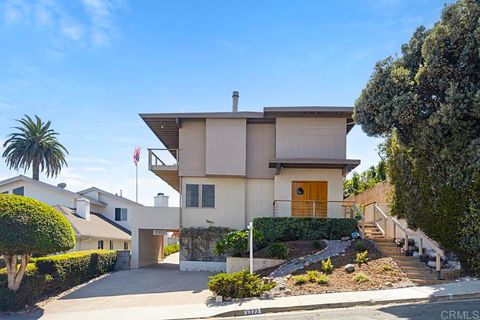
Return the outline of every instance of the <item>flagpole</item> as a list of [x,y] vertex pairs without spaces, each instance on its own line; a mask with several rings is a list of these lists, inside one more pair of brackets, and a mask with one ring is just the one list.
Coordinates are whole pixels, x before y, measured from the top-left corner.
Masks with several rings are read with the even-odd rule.
[[134,165],[136,166],[136,201],[138,204],[138,164]]

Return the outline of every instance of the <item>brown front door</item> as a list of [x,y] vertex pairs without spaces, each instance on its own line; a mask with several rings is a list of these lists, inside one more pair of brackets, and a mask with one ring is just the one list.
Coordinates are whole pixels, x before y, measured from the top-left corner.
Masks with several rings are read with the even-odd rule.
[[317,217],[327,218],[328,182],[324,181],[292,181],[292,216]]

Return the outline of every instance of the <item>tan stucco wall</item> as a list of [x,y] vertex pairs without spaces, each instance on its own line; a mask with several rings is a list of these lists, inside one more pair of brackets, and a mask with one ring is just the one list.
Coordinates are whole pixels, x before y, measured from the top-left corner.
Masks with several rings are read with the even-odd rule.
[[276,123],[276,158],[335,158],[342,159],[346,158],[346,118],[277,118]]
[[215,175],[230,175],[245,176],[246,172],[246,119],[206,119],[206,174]]
[[[328,201],[338,201],[338,203],[329,203],[328,212],[328,217],[333,218],[342,218],[343,214],[340,203],[343,199],[343,177],[341,169],[293,169],[283,168],[279,175],[275,176],[274,185],[274,200],[291,200],[291,187],[292,181],[328,181]],[[289,209],[285,207],[285,211]]]
[[[186,184],[215,184],[215,208],[189,208],[185,207],[185,196],[182,197],[182,223],[184,227],[203,227],[216,226],[229,227],[237,229],[241,229],[245,227],[246,189],[246,179],[241,177],[237,178],[210,177],[206,178],[188,177],[182,178],[182,190],[186,189]],[[213,224],[206,221],[212,221]]]
[[[98,239],[91,238],[89,239],[76,239],[76,243],[75,248],[69,251],[93,250],[99,249],[98,248],[98,243],[99,239],[104,241],[104,249],[110,249],[110,239],[103,239],[98,238]],[[124,249],[124,241],[123,241],[119,240],[112,240],[113,242],[113,249],[115,250],[117,249],[122,250]],[[131,248],[131,241],[129,240],[125,242],[128,242],[128,247],[130,251]]]
[[247,221],[249,222],[258,217],[273,216],[274,187],[274,179],[247,179]]
[[139,248],[138,261],[138,266],[143,266],[157,263],[163,259],[163,236],[153,236],[153,230],[149,229],[138,229]]

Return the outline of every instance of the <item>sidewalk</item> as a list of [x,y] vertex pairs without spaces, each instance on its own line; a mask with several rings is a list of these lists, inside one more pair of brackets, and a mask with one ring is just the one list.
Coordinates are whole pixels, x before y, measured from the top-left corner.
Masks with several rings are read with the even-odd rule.
[[64,310],[64,312],[51,314],[47,312],[34,318],[53,320],[60,319],[80,320],[87,319],[116,319],[176,319],[239,316],[277,312],[349,307],[364,305],[375,305],[395,303],[404,303],[449,300],[480,298],[480,281],[469,281],[430,286],[370,291],[362,291],[286,297],[270,299],[252,299],[247,301],[199,304],[190,304],[186,301],[183,305],[129,306],[111,308],[102,308],[101,303],[95,308],[84,310]]

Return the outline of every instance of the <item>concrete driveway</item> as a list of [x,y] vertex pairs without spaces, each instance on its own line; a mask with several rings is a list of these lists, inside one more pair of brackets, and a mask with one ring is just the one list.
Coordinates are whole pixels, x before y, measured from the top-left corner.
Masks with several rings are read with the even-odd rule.
[[127,313],[150,308],[197,304],[204,304],[212,294],[207,287],[209,273],[201,272],[179,272],[178,267],[178,253],[166,258],[164,263],[155,266],[116,272],[89,284],[61,298],[52,301],[43,306],[44,310],[35,314],[30,314],[27,318],[44,319],[104,319],[111,318],[116,311],[130,309]]

